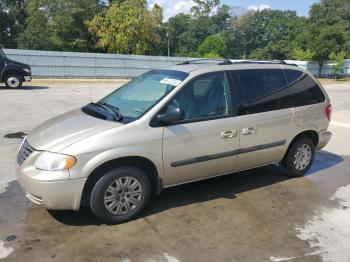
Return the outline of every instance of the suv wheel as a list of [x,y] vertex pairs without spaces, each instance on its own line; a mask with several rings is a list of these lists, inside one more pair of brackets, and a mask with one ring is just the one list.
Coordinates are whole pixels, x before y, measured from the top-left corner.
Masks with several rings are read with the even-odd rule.
[[107,224],[115,224],[124,222],[134,218],[142,212],[148,204],[151,194],[151,186],[150,181],[146,173],[137,168],[131,167],[120,167],[107,172],[96,184],[91,192],[90,205],[92,212],[102,221]]
[[7,88],[14,88],[12,89],[18,88],[22,86],[22,77],[19,75],[15,74],[11,74],[5,77],[5,84]]
[[294,142],[287,153],[282,164],[289,176],[294,177],[300,177],[305,175],[310,168],[313,162],[315,153],[315,146],[313,140],[307,137],[301,137]]

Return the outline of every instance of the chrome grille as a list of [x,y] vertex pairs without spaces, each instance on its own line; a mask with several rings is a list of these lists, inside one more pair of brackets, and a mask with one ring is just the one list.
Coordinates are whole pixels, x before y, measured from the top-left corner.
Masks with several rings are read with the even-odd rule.
[[23,164],[23,163],[31,154],[35,149],[31,146],[29,144],[27,141],[28,140],[25,140],[22,145],[18,153],[17,158],[17,162],[19,166]]

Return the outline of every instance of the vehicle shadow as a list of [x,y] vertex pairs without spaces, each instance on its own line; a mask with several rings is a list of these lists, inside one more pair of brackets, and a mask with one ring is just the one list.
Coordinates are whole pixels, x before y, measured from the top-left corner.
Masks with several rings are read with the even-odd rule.
[[[150,205],[147,209],[140,217],[145,217],[174,208],[221,198],[230,199],[235,199],[238,194],[267,186],[290,179],[282,168],[276,165],[270,165],[268,166],[259,168],[210,179],[191,183],[170,188],[164,190],[160,196],[153,198]],[[48,211],[52,217],[64,224],[73,226],[96,225],[102,224],[92,213],[89,208],[83,208],[79,211]],[[307,174],[310,175],[322,170],[332,167],[343,161],[342,157],[325,151],[317,152],[315,159],[315,164]]]
[[317,152],[315,156],[315,158],[313,164],[310,169],[307,173],[306,176],[311,175],[318,172],[322,170],[324,170],[336,165],[344,160],[341,156],[322,150],[318,152]]
[[49,89],[49,87],[47,86],[26,86],[28,85],[24,86],[14,89],[8,88],[5,86],[0,86],[0,90],[14,90],[12,91],[21,90],[40,90]]

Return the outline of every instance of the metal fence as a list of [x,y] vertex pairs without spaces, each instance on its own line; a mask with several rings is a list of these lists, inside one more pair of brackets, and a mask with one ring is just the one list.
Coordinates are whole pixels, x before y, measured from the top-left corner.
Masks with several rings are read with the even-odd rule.
[[88,53],[66,52],[40,51],[11,49],[2,49],[10,59],[31,65],[33,76],[41,78],[128,78],[137,76],[151,69],[158,68],[167,67],[190,59],[191,58],[173,57],[149,56],[128,55],[110,54]]
[[[9,58],[13,60],[25,63],[31,65],[33,76],[39,78],[129,78],[134,77],[151,69],[171,66],[181,62],[193,59],[194,58],[176,57],[148,56],[128,55],[110,54],[88,53],[66,52],[40,51],[12,49],[4,49],[4,51]],[[294,63],[303,68],[305,68],[315,75],[318,75],[318,64],[301,61],[288,60],[289,63]],[[328,76],[331,64],[326,62],[322,71],[322,76]],[[344,67],[344,74],[350,75],[350,60],[346,60]]]

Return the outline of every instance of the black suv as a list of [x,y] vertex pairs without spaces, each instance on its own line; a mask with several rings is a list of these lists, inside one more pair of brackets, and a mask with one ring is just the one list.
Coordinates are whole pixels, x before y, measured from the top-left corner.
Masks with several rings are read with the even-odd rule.
[[7,88],[17,88],[21,87],[23,82],[26,81],[30,81],[32,80],[31,73],[31,69],[29,65],[18,62],[8,59],[2,49],[0,47],[0,82],[4,82]]

